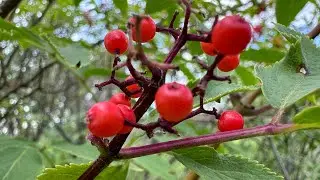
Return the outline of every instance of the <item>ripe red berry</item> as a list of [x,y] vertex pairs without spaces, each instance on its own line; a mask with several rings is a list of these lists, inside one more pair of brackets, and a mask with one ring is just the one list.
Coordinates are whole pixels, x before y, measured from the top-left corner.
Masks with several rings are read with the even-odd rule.
[[116,104],[109,102],[100,102],[95,104],[91,107],[87,113],[87,123],[88,128],[93,135],[100,137],[108,137],[116,135],[123,127],[124,123],[124,118],[120,110]]
[[217,66],[218,66],[218,69],[224,72],[228,72],[233,70],[237,68],[239,64],[239,55],[232,55],[228,56],[223,57],[223,59],[219,62]]
[[128,46],[128,40],[125,33],[123,31],[119,30],[114,30],[107,33],[107,34],[104,39],[104,43],[105,47],[108,51],[109,53],[114,54],[122,54],[127,50]]
[[[132,93],[135,92],[139,92],[134,94],[132,96],[133,98],[137,98],[141,96],[142,92],[140,91],[142,91],[140,86],[136,83],[128,86],[127,85],[127,90]],[[128,80],[134,78],[131,76],[132,75],[128,76],[125,80]]]
[[212,43],[200,42],[201,48],[203,51],[203,52],[207,54],[207,55],[214,56],[216,55],[215,49]]
[[256,25],[258,26],[254,26],[253,29],[254,32],[260,35],[262,33],[263,27],[262,25]]
[[221,132],[225,131],[229,131],[233,130],[242,129],[244,125],[244,121],[242,115],[237,112],[238,111],[229,110],[228,111],[224,111],[221,115],[218,121],[218,128]]
[[131,105],[130,101],[130,97],[127,96],[123,93],[116,93],[118,94],[114,94],[109,100],[109,102],[111,102],[115,104],[121,104],[126,105],[130,107]]
[[[156,31],[156,27],[155,23],[151,17],[145,17],[141,19],[140,26],[140,42],[147,42],[151,40],[152,40],[155,35]],[[131,30],[132,35],[132,39],[137,42],[138,42],[138,37],[136,36],[137,28],[135,25],[136,23],[136,17],[131,17],[129,21],[133,26]]]
[[226,55],[233,55],[238,54],[244,50],[250,41],[252,36],[251,28],[248,22],[246,21],[241,17],[237,15],[232,15],[234,16],[227,16],[216,24],[216,25],[212,31],[212,41],[213,45],[219,53]]
[[[121,111],[124,118],[124,119],[129,121],[133,123],[136,123],[136,118],[133,110],[128,106],[121,104],[116,105],[118,106]],[[124,125],[122,129],[117,133],[121,134],[125,134],[130,132],[133,128],[134,127]]]
[[155,98],[155,102],[157,110],[159,113],[161,117],[170,122],[178,122],[180,121],[187,116],[188,116],[192,109],[193,103],[193,97],[192,93],[189,88],[184,85],[174,82],[172,83],[168,83],[161,86],[156,93]]

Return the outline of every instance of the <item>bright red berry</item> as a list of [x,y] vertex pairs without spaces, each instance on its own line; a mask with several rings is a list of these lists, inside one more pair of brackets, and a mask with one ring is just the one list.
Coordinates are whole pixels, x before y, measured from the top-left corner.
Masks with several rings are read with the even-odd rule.
[[212,43],[200,42],[201,47],[204,53],[208,54],[206,55],[215,56],[216,54],[215,49]]
[[126,105],[130,107],[131,105],[130,101],[130,97],[127,96],[123,93],[116,93],[118,94],[114,94],[109,100],[109,102],[111,102],[115,104],[121,104]]
[[[128,106],[122,104],[118,104],[119,109],[120,109],[125,120],[127,120],[133,123],[136,123],[136,118],[133,110]],[[133,128],[134,127],[124,125],[122,129],[117,133],[121,134],[125,134],[130,132]]]
[[218,128],[221,132],[225,131],[229,131],[233,130],[242,129],[244,125],[244,121],[242,115],[237,112],[238,111],[229,110],[228,111],[224,111],[221,115],[218,121]]
[[[156,27],[155,23],[151,17],[145,17],[141,19],[140,26],[140,42],[147,42],[151,40],[152,40],[155,35],[156,31]],[[132,24],[133,28],[131,29],[132,35],[132,39],[137,42],[138,42],[138,37],[136,36],[137,28],[135,25],[136,23],[136,17],[133,17],[128,21]]]
[[156,93],[155,98],[155,102],[157,110],[159,113],[161,117],[170,122],[178,122],[182,120],[184,118],[188,116],[192,109],[193,105],[193,97],[192,93],[189,88],[184,85],[174,82],[172,83],[168,83],[161,86]]
[[123,127],[124,123],[124,118],[120,110],[116,104],[109,102],[100,102],[95,104],[91,107],[87,113],[87,123],[88,128],[93,135],[100,137],[108,137],[116,135]]
[[227,16],[216,24],[212,31],[212,41],[213,45],[219,53],[226,55],[233,55],[238,54],[244,50],[250,41],[252,36],[251,28],[248,22],[246,21],[241,17],[237,15],[232,15],[234,16]]
[[104,39],[104,43],[105,47],[108,51],[109,53],[114,54],[122,54],[127,50],[128,46],[128,40],[125,33],[123,31],[119,30],[114,30],[107,33],[107,34]]
[[218,66],[218,69],[224,72],[228,72],[233,70],[237,68],[239,64],[239,55],[232,55],[228,56],[223,57],[223,59],[219,62],[217,66]]
[[[141,96],[142,92],[142,90],[140,86],[136,83],[128,86],[127,85],[127,90],[132,93],[135,92],[139,92],[134,94],[132,96],[133,98],[137,98]],[[131,76],[132,75],[128,76],[125,80],[128,80],[134,78]]]

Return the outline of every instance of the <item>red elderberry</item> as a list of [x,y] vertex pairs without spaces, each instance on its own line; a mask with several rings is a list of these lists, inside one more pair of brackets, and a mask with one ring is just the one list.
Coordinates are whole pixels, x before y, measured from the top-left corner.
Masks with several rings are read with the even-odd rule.
[[120,110],[116,104],[109,102],[100,102],[95,104],[91,107],[87,113],[87,126],[91,133],[96,136],[101,137],[108,137],[116,135],[123,127],[124,123],[124,118]]
[[218,121],[218,128],[221,132],[225,131],[229,131],[233,130],[242,129],[244,125],[244,121],[242,115],[236,111],[230,110],[226,111],[224,111],[221,115]]
[[218,66],[218,69],[224,72],[228,72],[233,70],[237,68],[239,64],[239,55],[232,55],[228,56],[223,57],[223,59],[219,62],[217,66]]
[[[125,120],[129,121],[133,123],[136,123],[136,118],[133,110],[128,106],[122,104],[118,104],[119,109],[120,109]],[[126,134],[130,132],[133,128],[134,127],[124,125],[122,129],[117,133],[122,134]]]
[[116,93],[118,94],[114,94],[109,100],[109,102],[111,102],[115,104],[121,104],[126,105],[130,107],[131,105],[130,101],[130,97],[127,96],[123,93]]
[[192,109],[193,103],[193,97],[192,93],[189,88],[184,85],[174,82],[172,83],[168,83],[161,86],[156,93],[155,98],[155,102],[157,110],[159,113],[161,117],[170,122],[178,122],[182,120],[184,118],[188,116]]
[[207,55],[214,56],[216,55],[215,49],[212,43],[200,42],[201,48],[203,51],[203,52],[207,54]]
[[105,38],[104,39],[104,43],[105,47],[109,53],[114,54],[122,54],[127,50],[128,46],[128,40],[125,33],[123,31],[119,30],[113,30],[106,34]]
[[[156,31],[156,27],[155,23],[151,17],[144,17],[141,19],[140,26],[140,42],[147,42],[151,40],[152,40],[155,35]],[[132,32],[132,39],[137,42],[138,42],[137,32],[136,21],[136,17],[131,17],[129,21],[132,25],[131,34]]]
[[[142,92],[141,93],[142,89],[136,82],[135,84],[134,84],[127,86],[127,90],[132,93],[135,93],[135,94],[132,95],[133,98],[137,98],[141,96]],[[128,76],[125,80],[133,79],[134,78],[130,75],[131,76]],[[134,92],[138,92],[136,93]]]
[[252,36],[251,28],[248,22],[246,21],[241,17],[237,15],[232,15],[234,16],[227,16],[216,24],[212,31],[212,41],[213,45],[219,53],[226,55],[233,55],[238,54],[244,50],[250,41]]

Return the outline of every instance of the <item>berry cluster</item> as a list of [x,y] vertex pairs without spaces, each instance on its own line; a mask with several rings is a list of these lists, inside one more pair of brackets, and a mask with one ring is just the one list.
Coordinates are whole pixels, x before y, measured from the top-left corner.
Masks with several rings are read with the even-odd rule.
[[[136,117],[134,111],[131,107],[131,98],[137,98],[142,95],[143,89],[137,82],[139,82],[133,76],[129,76],[124,80],[134,82],[127,85],[123,91],[131,93],[130,97],[124,93],[119,93],[114,95],[107,101],[97,103],[90,108],[87,114],[87,121],[90,132],[97,137],[109,137],[118,134],[125,134],[130,132],[133,127],[137,127],[148,130],[149,126],[140,125],[136,123]],[[217,124],[220,131],[226,131],[242,129],[244,125],[244,121],[242,117],[238,112],[230,110],[224,112],[220,115],[216,114],[216,111],[208,111],[203,109],[203,95],[206,89],[197,88],[203,91],[200,95],[202,97],[201,106],[198,111],[192,111],[193,107],[193,97],[197,94],[195,89],[191,90],[185,85],[174,82],[164,84],[158,89],[154,97],[156,108],[160,116],[162,121],[166,121],[170,125],[174,125],[183,120],[203,112],[216,115],[219,119]],[[209,33],[210,37],[209,41],[201,41],[201,47],[204,52],[211,56],[217,56],[218,61],[217,68],[225,72],[234,70],[239,64],[239,55],[246,47],[250,41],[252,34],[250,25],[241,17],[237,15],[227,16],[220,21],[218,21]],[[155,35],[157,28],[152,18],[148,16],[136,16],[129,19],[129,34],[133,41],[143,43],[152,40]],[[104,44],[108,52],[117,56],[126,52],[130,43],[125,33],[120,30],[112,30],[104,37]],[[206,87],[207,81],[214,79],[210,73],[211,72],[208,68],[208,77],[199,83]],[[171,129],[162,127],[169,132],[175,132]],[[159,126],[164,123],[158,123]]]

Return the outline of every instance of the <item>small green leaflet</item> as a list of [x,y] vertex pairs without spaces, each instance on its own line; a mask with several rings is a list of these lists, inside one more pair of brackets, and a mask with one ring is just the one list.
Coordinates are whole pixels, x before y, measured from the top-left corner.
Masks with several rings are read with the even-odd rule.
[[276,16],[277,22],[286,26],[287,26],[294,20],[296,15],[298,14],[308,1],[309,0],[277,0],[276,3]]
[[320,125],[320,106],[312,106],[314,107],[310,107],[306,108],[297,114],[293,119],[293,121],[297,124],[316,124]]
[[241,61],[251,61],[261,63],[271,64],[281,60],[285,55],[285,52],[281,51],[278,49],[267,49],[261,48],[263,49],[254,50],[256,49],[249,49],[241,53],[240,57]]
[[275,24],[275,29],[292,44],[296,43],[300,38],[304,36],[300,33],[295,31],[280,24]]

